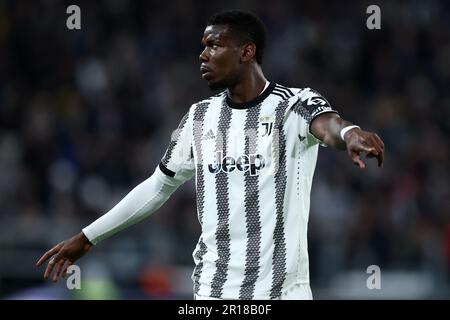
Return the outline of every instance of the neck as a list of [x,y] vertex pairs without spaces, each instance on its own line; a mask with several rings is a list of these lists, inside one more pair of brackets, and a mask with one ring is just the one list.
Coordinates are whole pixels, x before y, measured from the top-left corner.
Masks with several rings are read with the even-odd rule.
[[244,72],[242,77],[235,85],[228,87],[228,94],[230,99],[235,103],[245,103],[251,101],[257,97],[263,90],[267,81],[262,71],[261,67],[258,65],[252,68],[250,72]]

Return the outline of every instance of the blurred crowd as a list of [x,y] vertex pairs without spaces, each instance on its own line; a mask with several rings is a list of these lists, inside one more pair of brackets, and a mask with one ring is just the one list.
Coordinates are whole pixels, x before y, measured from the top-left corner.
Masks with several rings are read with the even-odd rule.
[[[109,209],[137,184],[153,173],[169,142],[170,135],[189,106],[211,94],[200,76],[198,59],[205,22],[210,15],[222,9],[239,8],[252,10],[262,18],[268,29],[268,42],[263,67],[268,78],[289,87],[312,87],[324,95],[343,117],[370,131],[376,131],[384,141],[386,150],[385,166],[380,170],[372,159],[365,171],[356,168],[345,153],[321,147],[313,186],[309,228],[309,244],[312,288],[326,288],[336,275],[347,270],[365,270],[370,265],[378,265],[381,269],[424,272],[430,275],[436,290],[433,297],[449,297],[450,267],[450,90],[450,4],[445,1],[378,2],[381,9],[381,30],[368,30],[366,24],[368,2],[332,3],[325,1],[164,1],[105,0],[101,1],[3,1],[0,9],[0,299],[21,289],[41,285],[41,271],[34,267],[35,260],[44,252],[60,241],[71,236]],[[168,270],[191,269],[193,265],[191,254],[200,232],[196,212],[193,182],[188,182],[152,217],[100,244],[86,260],[104,274],[110,274],[119,293],[113,297],[156,297],[173,292],[181,280],[189,290],[189,273],[175,284]],[[81,7],[81,30],[68,30],[66,9],[72,3]]]

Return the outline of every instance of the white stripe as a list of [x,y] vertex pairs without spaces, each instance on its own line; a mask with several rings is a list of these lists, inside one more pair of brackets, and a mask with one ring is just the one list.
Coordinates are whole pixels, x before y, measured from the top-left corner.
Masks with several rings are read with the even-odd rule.
[[[232,186],[244,186],[244,174],[235,168],[234,171],[228,174],[229,191],[229,200],[230,218],[229,222],[231,243],[230,252],[231,253],[228,268],[228,278],[223,290],[223,298],[235,297],[239,297],[239,289],[244,277],[243,267],[245,263],[245,254],[246,240],[245,215],[243,211],[239,214],[235,214],[244,207],[244,189]],[[235,159],[244,154],[245,139],[244,132],[246,110],[233,110],[229,139],[227,147],[228,151],[227,155],[231,156]],[[234,129],[241,128],[240,132]],[[241,253],[239,256],[235,253]]]

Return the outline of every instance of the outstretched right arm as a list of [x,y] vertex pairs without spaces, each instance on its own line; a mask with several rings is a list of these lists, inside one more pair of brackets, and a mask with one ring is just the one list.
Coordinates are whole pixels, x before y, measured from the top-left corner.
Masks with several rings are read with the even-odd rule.
[[61,272],[64,277],[68,267],[90,250],[92,246],[112,235],[144,219],[161,207],[175,190],[195,174],[192,148],[191,123],[188,114],[182,120],[179,127],[174,133],[169,146],[161,162],[152,175],[133,189],[115,206],[108,212],[83,229],[79,234],[60,243],[44,254],[37,263],[38,267],[50,258],[48,265],[44,274],[44,278],[48,278],[54,269],[53,281],[57,282]]
[[170,177],[163,173],[160,168],[157,168],[151,177],[141,183],[130,192],[115,206],[108,212],[83,229],[81,233],[71,238],[60,243],[44,254],[37,263],[37,267],[41,265],[49,258],[51,258],[44,274],[44,278],[48,278],[55,268],[53,281],[57,282],[60,274],[65,275],[67,268],[89,251],[92,246],[112,235],[144,219],[161,207],[175,190],[186,180]]
[[95,245],[102,240],[144,219],[161,207],[167,200],[170,196],[184,181],[170,177],[165,174],[158,167],[152,176],[137,186],[114,207],[108,212],[82,230],[91,243]]

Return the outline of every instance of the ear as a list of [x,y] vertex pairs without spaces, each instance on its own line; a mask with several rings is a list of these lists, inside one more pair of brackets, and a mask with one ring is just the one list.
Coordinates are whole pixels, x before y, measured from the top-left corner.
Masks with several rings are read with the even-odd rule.
[[255,58],[256,50],[256,45],[253,43],[246,43],[242,48],[241,58],[241,62],[247,62],[254,58]]

